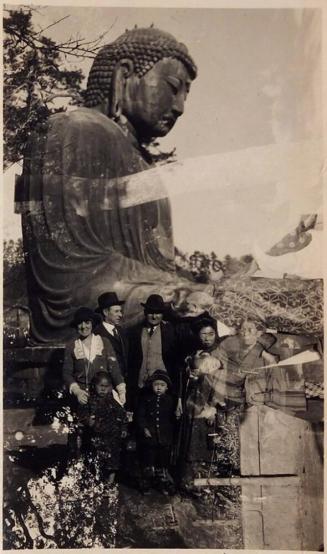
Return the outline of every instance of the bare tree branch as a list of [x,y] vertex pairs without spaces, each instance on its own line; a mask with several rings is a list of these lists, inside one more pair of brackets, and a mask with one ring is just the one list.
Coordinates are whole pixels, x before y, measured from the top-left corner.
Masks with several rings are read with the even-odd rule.
[[56,25],[62,21],[70,17],[70,15],[67,15],[52,23],[46,27],[40,30],[37,34],[41,34],[42,33],[46,30]]

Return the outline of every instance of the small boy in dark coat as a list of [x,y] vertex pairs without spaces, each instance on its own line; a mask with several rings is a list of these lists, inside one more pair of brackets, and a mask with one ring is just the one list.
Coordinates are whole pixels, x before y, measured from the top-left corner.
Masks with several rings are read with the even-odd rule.
[[172,384],[167,372],[160,370],[156,370],[147,381],[146,385],[146,389],[140,398],[136,415],[136,422],[142,474],[141,483],[141,489],[144,494],[148,494],[152,480],[156,480],[159,490],[164,494],[172,494],[174,490],[173,481],[168,470],[170,462],[173,439],[176,402],[170,392]]

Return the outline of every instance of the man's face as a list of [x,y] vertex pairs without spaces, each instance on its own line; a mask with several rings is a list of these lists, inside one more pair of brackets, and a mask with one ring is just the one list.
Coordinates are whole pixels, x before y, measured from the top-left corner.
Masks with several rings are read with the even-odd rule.
[[163,314],[161,313],[145,313],[145,317],[148,324],[152,326],[155,326],[159,324],[163,319]]
[[249,322],[244,322],[241,326],[240,331],[240,335],[244,344],[247,346],[252,346],[255,344],[262,333],[262,331],[257,329],[255,324],[253,322],[247,321]]
[[158,379],[158,380],[153,381],[153,383],[152,385],[154,393],[159,396],[163,394],[167,391],[168,386],[166,382]]
[[104,378],[102,378],[97,384],[95,387],[96,388],[96,392],[99,397],[105,397],[111,390],[111,385],[108,379]]
[[135,73],[127,79],[123,107],[123,113],[132,124],[141,140],[149,140],[154,137],[165,136],[173,127],[178,117],[182,116],[184,109],[184,103],[190,88],[191,80],[188,72],[183,63],[176,59],[170,58],[164,58],[156,63],[141,79]]
[[111,324],[114,325],[119,325],[121,321],[123,316],[122,311],[122,307],[117,305],[118,306],[112,306],[109,308],[104,309],[103,312],[105,319],[106,322]]
[[214,345],[216,337],[216,333],[212,327],[207,326],[202,328],[199,333],[199,337],[201,342],[204,347],[209,348]]

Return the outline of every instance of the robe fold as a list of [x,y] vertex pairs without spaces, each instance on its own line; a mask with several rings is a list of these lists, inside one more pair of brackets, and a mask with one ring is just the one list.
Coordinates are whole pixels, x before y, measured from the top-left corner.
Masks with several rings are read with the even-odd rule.
[[74,311],[80,304],[94,308],[97,304],[97,297],[102,292],[115,289],[115,283],[122,278],[139,281],[163,282],[172,277],[174,270],[174,254],[170,206],[167,198],[143,203],[127,208],[122,207],[125,188],[124,178],[147,169],[151,167],[145,159],[135,137],[100,112],[91,109],[81,108],[71,112],[56,114],[31,138],[25,159],[23,176],[24,198],[23,232],[27,266],[28,287],[32,314],[32,333],[37,340],[43,342],[66,340],[70,333],[68,325]]

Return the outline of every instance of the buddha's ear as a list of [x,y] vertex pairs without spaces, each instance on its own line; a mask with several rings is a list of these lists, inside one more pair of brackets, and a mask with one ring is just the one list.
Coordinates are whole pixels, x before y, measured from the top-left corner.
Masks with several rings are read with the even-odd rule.
[[134,65],[132,60],[126,58],[118,61],[113,72],[112,79],[111,101],[109,108],[109,117],[113,118],[118,120],[122,113],[122,108],[126,81],[134,72]]

